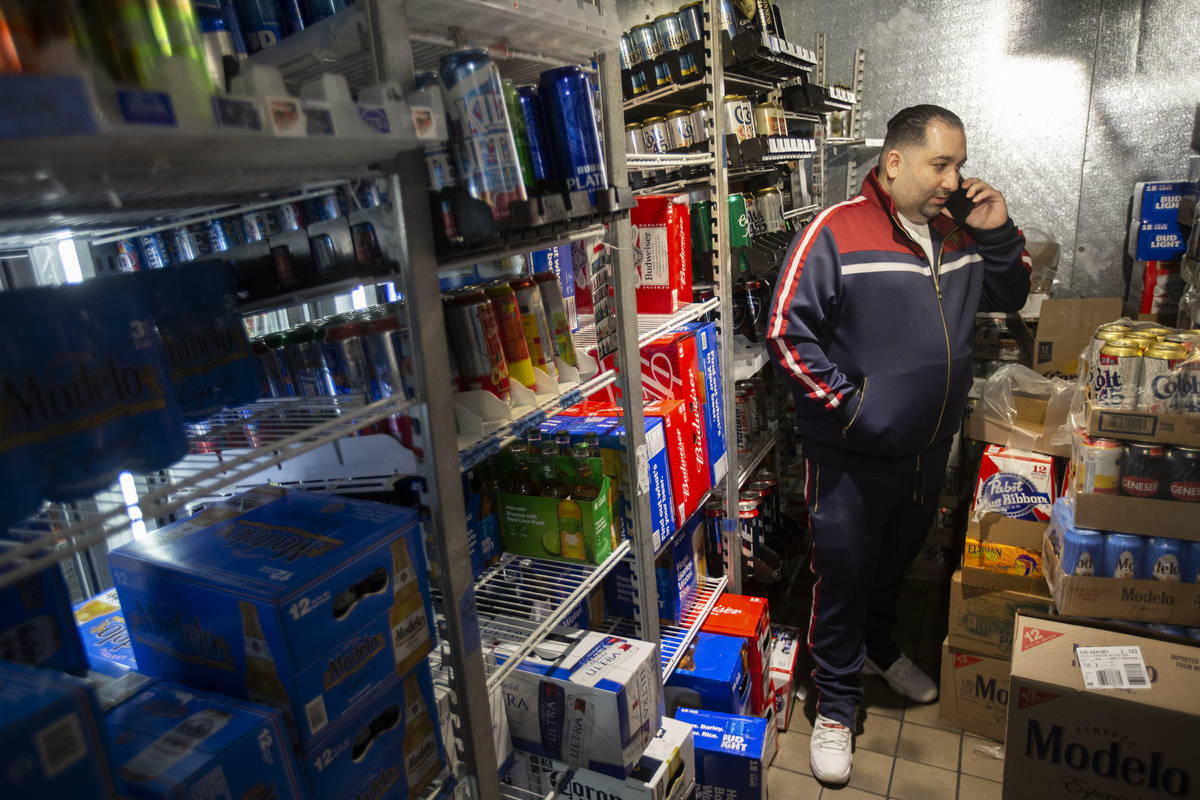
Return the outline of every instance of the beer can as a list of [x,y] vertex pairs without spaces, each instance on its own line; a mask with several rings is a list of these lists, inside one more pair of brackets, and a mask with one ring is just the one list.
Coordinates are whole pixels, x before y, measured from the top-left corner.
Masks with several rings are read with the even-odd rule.
[[723,534],[721,524],[725,514],[724,503],[720,500],[715,498],[706,501],[703,508],[706,528],[707,542],[709,553],[722,553]]
[[708,141],[710,134],[710,124],[711,104],[703,102],[691,106],[690,110],[692,119],[691,120],[694,141],[697,143]]
[[740,492],[738,506],[739,522],[743,551],[754,557],[758,555],[761,549],[763,538],[762,522],[759,510],[758,496],[756,492]]
[[1142,371],[1141,349],[1134,340],[1124,338],[1106,343],[1101,349],[1092,386],[1092,401],[1101,408],[1134,409],[1136,406]]
[[692,53],[690,51],[680,52],[679,60],[680,68],[680,74],[682,78],[689,78],[698,74],[699,70]]
[[[712,253],[712,221],[713,203],[707,200],[691,203],[690,209],[691,244],[693,253]],[[692,302],[702,302],[697,299]]]
[[659,38],[657,31],[652,23],[647,22],[633,27],[629,33],[633,46],[633,54],[636,64],[654,60],[663,53],[663,46]]
[[1105,534],[1103,570],[1102,577],[1125,579],[1137,579],[1142,573],[1142,563],[1144,559],[1144,537],[1134,534],[1110,532]]
[[325,332],[324,327],[314,324],[305,324],[292,329],[285,336],[281,352],[295,396],[332,396],[336,394],[331,375],[325,359],[323,343]]
[[1165,463],[1163,446],[1156,444],[1129,442],[1125,444],[1121,460],[1120,477],[1120,494],[1146,498],[1159,497],[1165,484],[1163,479]]
[[1172,373],[1186,359],[1186,352],[1182,344],[1172,342],[1160,341],[1147,348],[1143,354],[1143,367],[1138,399],[1138,408],[1157,413],[1169,411],[1172,406],[1176,383]]
[[536,86],[529,85],[517,87],[517,99],[524,117],[534,175],[537,180],[544,183],[558,180],[558,172],[548,138],[541,100]]
[[1194,571],[1194,567],[1191,563],[1189,543],[1177,539],[1162,537],[1146,537],[1144,543],[1142,570],[1138,577],[1142,579],[1177,583],[1183,581],[1187,574]]
[[775,516],[776,505],[772,501],[774,488],[765,482],[756,480],[748,484],[747,489],[757,493],[758,497],[760,517],[762,521],[764,537],[773,537],[780,533],[778,520]]
[[754,107],[754,122],[757,135],[762,136],[767,136],[774,135],[775,127],[774,120],[769,103],[761,103]]
[[755,137],[753,106],[745,96],[737,95],[726,95],[723,99],[724,112],[726,116],[727,133],[735,134],[740,142]]
[[1132,327],[1124,323],[1107,323],[1098,327],[1091,340],[1088,352],[1088,361],[1093,366],[1098,363],[1101,348],[1109,342],[1124,338],[1124,334],[1128,333]]
[[526,342],[533,366],[540,369],[552,378],[557,378],[557,371],[553,353],[552,336],[548,319],[540,291],[536,282],[532,277],[523,276],[509,282],[516,295]]
[[663,52],[677,51],[687,43],[687,39],[678,18],[674,12],[660,15],[654,19],[653,24],[657,37],[663,48]]
[[771,290],[768,282],[758,279],[746,281],[746,307],[748,324],[752,327],[755,337],[752,341],[765,341],[766,335],[766,322],[771,299]]
[[1164,327],[1166,326],[1153,325],[1148,327],[1136,328],[1135,331],[1139,334],[1145,336],[1153,336],[1157,341],[1161,341],[1166,337],[1175,333],[1175,329]]
[[276,218],[282,231],[287,232],[299,231],[306,227],[304,210],[299,202],[288,202],[275,207]]
[[767,232],[780,232],[784,230],[785,224],[783,213],[783,194],[777,187],[768,187],[759,190],[755,193],[756,203]]
[[280,366],[277,352],[267,345],[265,338],[257,338],[250,341],[260,382],[260,395],[265,398],[280,398],[292,396],[293,392],[285,373]]
[[447,198],[438,196],[441,191],[459,185],[457,169],[450,144],[448,142],[424,147],[424,155],[429,189],[433,196],[435,224],[440,224],[442,231],[450,242],[462,242],[462,236],[458,230],[451,201]]
[[768,118],[771,134],[779,136],[786,136],[788,132],[784,110],[780,104],[775,102],[771,102],[764,104],[769,110]]
[[115,246],[117,257],[117,269],[122,272],[133,272],[140,271],[143,267],[138,251],[136,242],[127,239],[116,241]]
[[521,173],[498,70],[485,50],[469,49],[448,54],[440,60],[439,80],[456,160],[458,179],[470,196],[487,204],[495,221],[510,219],[512,203],[528,199]]
[[569,319],[560,282],[552,271],[534,272],[533,279],[537,282],[550,329],[550,334],[554,355],[570,366],[578,366]]
[[274,367],[264,361],[264,369],[270,373],[274,373],[279,383],[279,393],[273,396],[280,397],[290,397],[296,395],[288,364],[284,357],[284,349],[286,345],[286,333],[272,333],[263,337],[263,344],[270,350],[274,357]]
[[749,225],[749,230],[751,237],[763,235],[766,231],[766,223],[758,207],[756,196],[748,192],[743,195],[746,208],[746,212]]
[[169,240],[172,252],[173,262],[177,264],[196,260],[200,254],[191,235],[186,226],[171,230]]
[[703,40],[704,28],[704,14],[702,2],[698,0],[679,7],[677,14],[684,37],[687,43],[699,42]]
[[1123,451],[1123,442],[1118,440],[1094,437],[1084,435],[1081,440],[1080,455],[1075,465],[1078,471],[1077,484],[1079,490],[1086,493],[1109,494],[1118,494],[1120,485],[1120,468]]
[[647,152],[644,143],[642,131],[642,123],[627,123],[625,127],[626,145],[626,152],[630,154],[644,154]]
[[160,232],[137,235],[136,243],[141,255],[141,262],[147,269],[159,269],[172,265],[171,252],[164,235]]
[[666,61],[654,63],[654,87],[657,89],[673,83],[674,78],[669,65]]
[[734,12],[732,0],[720,0],[719,7],[719,26],[731,39],[735,37],[738,30],[737,19]]
[[1065,575],[1092,576],[1097,573],[1097,567],[1104,555],[1104,536],[1098,531],[1087,529],[1079,529],[1069,528],[1064,532],[1062,545],[1061,566]]
[[739,385],[735,390],[735,420],[737,452],[739,456],[747,456],[754,450],[750,439],[751,433],[752,402],[751,395],[745,386]]
[[324,342],[325,358],[336,393],[340,395],[357,394],[368,396],[369,382],[368,364],[362,338],[366,330],[366,322],[350,316],[342,316],[327,324]]
[[739,193],[732,193],[727,197],[729,226],[729,247],[744,247],[750,245],[750,224],[747,212],[745,196]]
[[690,110],[678,109],[667,114],[665,120],[667,128],[668,146],[670,150],[681,150],[689,147],[695,142]]
[[509,377],[532,389],[536,382],[515,292],[507,282],[500,281],[485,286],[484,291],[492,304],[499,327],[500,339],[508,368]]
[[524,115],[520,103],[516,85],[512,80],[504,79],[501,83],[517,153],[517,159],[521,169],[522,177],[528,191],[533,189],[537,185],[537,181],[532,162],[531,147]]
[[634,56],[635,50],[631,37],[628,33],[622,33],[619,40],[619,59],[622,70],[630,70],[635,64]]
[[644,73],[640,71],[630,73],[631,83],[631,94],[635,97],[645,93],[648,89],[647,82]]
[[1195,503],[1200,502],[1200,448],[1179,446],[1173,446],[1166,449],[1164,457],[1164,479],[1166,483],[1165,496],[1172,500]]
[[669,140],[666,121],[664,117],[650,117],[643,122],[642,129],[644,152],[650,154],[660,154],[667,153],[669,149]]
[[1191,567],[1184,577],[1183,582],[1188,583],[1200,583],[1200,542],[1193,541],[1188,543],[1190,563]]
[[1189,414],[1200,414],[1200,357],[1194,356],[1179,365],[1175,374],[1175,389],[1171,405],[1171,410],[1176,413]]
[[577,66],[566,66],[541,73],[538,94],[542,104],[551,151],[555,156],[558,173],[564,180],[568,191],[586,191],[594,204],[596,191],[606,189],[608,185],[607,173],[599,137],[592,87],[587,73]]
[[274,0],[235,0],[239,19],[248,51],[253,53],[271,46],[286,36],[285,21],[278,5]]
[[510,394],[508,368],[504,353],[499,323],[493,306],[484,292],[471,289],[448,295],[444,299],[444,309],[449,342],[459,373],[458,391],[480,390],[489,392],[507,403]]
[[332,16],[348,6],[350,0],[303,0],[304,19],[307,24],[311,25],[322,19]]
[[746,283],[738,282],[732,285],[733,326],[734,334],[740,334],[752,342],[756,334],[749,314]]
[[398,302],[374,308],[372,316],[365,324],[360,338],[367,368],[368,401],[375,402],[394,396],[407,397],[402,360],[395,336],[405,326],[396,313]]
[[780,494],[780,482],[778,476],[774,473],[766,469],[757,471],[754,482],[764,485],[770,490],[769,501],[769,517],[775,521],[778,533],[783,534],[782,504]]

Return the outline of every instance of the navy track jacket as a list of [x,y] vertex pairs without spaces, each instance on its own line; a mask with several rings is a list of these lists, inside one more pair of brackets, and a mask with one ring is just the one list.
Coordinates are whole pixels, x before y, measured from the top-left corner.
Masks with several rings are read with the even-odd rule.
[[848,467],[867,459],[881,469],[907,469],[927,448],[948,441],[958,428],[972,378],[971,337],[976,311],[1016,312],[1024,305],[1030,285],[1030,263],[1023,236],[1011,221],[988,231],[963,228],[941,215],[930,223],[936,263],[931,266],[922,248],[900,224],[894,202],[871,169],[858,196],[822,211],[794,240],[780,273],[767,322],[772,361],[785,374],[795,395],[799,430],[806,440],[806,453],[816,461],[839,462]]

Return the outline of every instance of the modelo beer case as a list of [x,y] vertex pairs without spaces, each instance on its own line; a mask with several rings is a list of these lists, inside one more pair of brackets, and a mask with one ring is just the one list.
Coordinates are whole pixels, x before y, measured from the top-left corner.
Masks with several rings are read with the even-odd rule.
[[0,590],[0,660],[15,662],[82,675],[88,667],[83,643],[74,623],[68,592],[58,565],[53,565]]
[[424,659],[434,640],[428,578],[415,512],[407,509],[339,497],[262,487],[230,499],[110,553],[110,564],[140,669],[168,679],[281,709],[302,739],[315,735],[392,675],[408,673]]
[[128,630],[116,590],[111,589],[75,606],[74,616],[82,641],[89,667],[96,672],[118,678],[137,667]]

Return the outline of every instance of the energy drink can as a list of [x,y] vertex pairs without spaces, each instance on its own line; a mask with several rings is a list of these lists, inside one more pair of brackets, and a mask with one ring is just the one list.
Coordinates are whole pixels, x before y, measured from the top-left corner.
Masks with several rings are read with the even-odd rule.
[[500,327],[493,307],[484,292],[476,290],[468,290],[445,296],[443,303],[449,341],[458,372],[458,391],[480,390],[490,392],[504,402],[509,398],[509,374],[501,340]]
[[695,143],[690,111],[685,109],[679,109],[666,114],[665,121],[667,130],[668,146],[669,150],[681,150],[689,147]]
[[682,32],[687,43],[699,42],[703,40],[704,28],[704,16],[702,2],[697,1],[686,4],[679,8],[677,14]]
[[533,279],[537,282],[550,329],[551,340],[555,356],[570,366],[577,367],[577,360],[568,316],[560,282],[551,271],[533,273]]
[[516,148],[498,71],[485,50],[469,49],[445,55],[440,62],[439,81],[445,102],[445,109],[458,169],[458,178],[470,196],[489,205],[494,220],[503,221],[511,218],[511,203],[527,200],[527,196],[516,152]]
[[1124,338],[1107,343],[1102,347],[1092,382],[1092,401],[1101,408],[1132,409],[1136,408],[1143,364],[1141,350],[1133,339]]
[[642,125],[642,132],[644,152],[650,154],[663,154],[668,152],[670,146],[666,120],[664,117],[652,117],[645,120]]
[[543,183],[558,180],[558,175],[546,131],[546,124],[537,87],[530,85],[517,88],[518,100],[524,120],[530,151],[530,156],[535,180]]
[[540,369],[552,378],[557,378],[557,370],[554,358],[551,330],[541,293],[535,280],[531,277],[524,276],[508,282],[515,292],[527,346],[533,366]]
[[1105,533],[1103,572],[1102,577],[1125,579],[1137,579],[1142,573],[1142,563],[1144,559],[1144,538],[1135,534],[1119,533]]
[[1196,571],[1190,561],[1190,549],[1187,543],[1176,539],[1161,537],[1149,537],[1144,540],[1144,548],[1141,579],[1169,582],[1182,582],[1187,574]]
[[673,13],[659,15],[653,22],[653,26],[658,39],[663,48],[663,52],[677,51],[685,45],[687,41],[678,17]]
[[599,137],[592,90],[587,73],[575,65],[542,72],[539,81],[539,94],[547,124],[548,138],[567,191],[586,191],[594,204],[596,191],[606,189],[608,185],[607,174]]
[[633,27],[629,33],[633,48],[632,54],[634,58],[634,63],[638,64],[648,61],[652,61],[663,53],[663,46],[656,29],[652,23],[644,23]]
[[1118,494],[1120,485],[1120,467],[1123,450],[1123,442],[1113,439],[1095,438],[1084,435],[1081,442],[1080,457],[1076,462],[1077,475],[1076,484],[1081,492],[1103,494]]
[[1187,354],[1183,344],[1168,342],[1158,342],[1146,349],[1143,355],[1143,366],[1138,399],[1138,407],[1156,413],[1165,412],[1171,409],[1177,387],[1177,381],[1172,374],[1185,359]]
[[533,388],[536,382],[515,293],[506,281],[501,281],[484,286],[484,291],[492,304],[498,324],[500,339],[508,368],[509,376],[529,388]]
[[1062,546],[1061,567],[1065,575],[1092,576],[1096,574],[1104,554],[1104,536],[1096,530],[1069,528],[1064,532]]

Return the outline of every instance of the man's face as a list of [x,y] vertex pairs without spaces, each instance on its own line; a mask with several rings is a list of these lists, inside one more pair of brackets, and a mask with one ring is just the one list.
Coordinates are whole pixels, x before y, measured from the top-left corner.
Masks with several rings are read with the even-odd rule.
[[960,185],[960,170],[967,157],[964,131],[936,119],[927,124],[925,143],[903,147],[888,154],[884,165],[890,182],[889,189],[899,212],[914,223],[927,222],[940,214],[947,198]]

